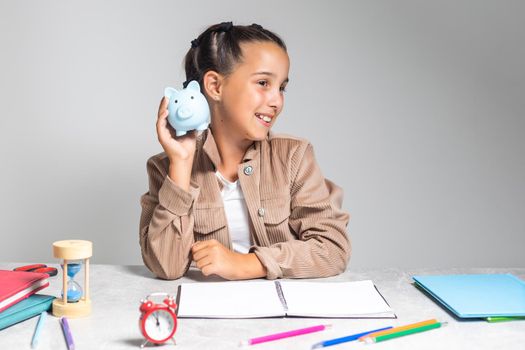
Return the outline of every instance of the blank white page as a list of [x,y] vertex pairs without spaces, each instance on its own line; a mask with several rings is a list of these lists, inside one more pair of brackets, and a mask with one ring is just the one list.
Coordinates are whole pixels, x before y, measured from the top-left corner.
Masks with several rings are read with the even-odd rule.
[[236,281],[234,282],[202,282],[181,284],[181,288],[178,309],[178,317],[213,318],[249,318],[285,316],[284,308],[279,298],[274,281]]
[[372,281],[366,279],[365,281],[345,282],[295,282],[281,281],[281,286],[288,309],[287,315],[292,316],[315,317],[353,317],[362,318],[385,317],[394,318],[395,314],[376,289]]

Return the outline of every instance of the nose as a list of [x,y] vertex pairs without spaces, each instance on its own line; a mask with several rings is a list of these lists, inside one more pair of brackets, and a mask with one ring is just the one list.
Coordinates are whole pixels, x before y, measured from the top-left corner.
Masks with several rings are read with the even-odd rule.
[[284,97],[279,87],[278,89],[271,89],[269,93],[268,100],[268,104],[276,113],[280,112],[283,106],[284,102]]
[[192,115],[193,114],[191,109],[186,107],[181,107],[177,110],[177,114],[178,118],[182,119],[182,120],[190,118]]

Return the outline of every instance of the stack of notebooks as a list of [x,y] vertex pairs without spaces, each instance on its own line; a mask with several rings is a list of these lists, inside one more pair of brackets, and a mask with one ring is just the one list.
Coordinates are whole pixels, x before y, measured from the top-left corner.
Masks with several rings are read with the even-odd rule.
[[34,294],[38,291],[49,286],[48,275],[44,273],[17,271],[0,270],[0,330],[39,314],[50,309],[54,297],[46,295],[42,295]]
[[518,319],[525,319],[525,282],[511,274],[462,274],[460,275],[443,275],[413,276],[416,285],[459,318],[484,318],[491,322]]

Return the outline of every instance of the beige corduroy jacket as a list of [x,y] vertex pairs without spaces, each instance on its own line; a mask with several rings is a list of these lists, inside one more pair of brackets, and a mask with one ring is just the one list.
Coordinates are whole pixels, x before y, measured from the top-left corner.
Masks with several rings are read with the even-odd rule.
[[[342,200],[342,189],[323,177],[315,158],[311,144],[305,140],[288,136],[270,134],[264,141],[256,142],[248,149],[238,169],[238,176],[250,217],[252,251],[266,268],[268,279],[283,278],[306,278],[331,276],[345,271],[350,255],[350,244],[346,231],[349,215],[341,210]],[[200,240],[215,239],[231,249],[231,242],[218,179],[214,172],[219,161],[219,154],[211,131],[207,130],[199,136],[192,170],[190,190],[185,191],[173,183],[168,176],[169,160],[164,152],[148,159],[149,191],[141,197],[140,242],[142,255],[145,265],[157,276],[164,279],[175,279],[181,277],[188,269],[192,260],[190,250],[193,243]]]

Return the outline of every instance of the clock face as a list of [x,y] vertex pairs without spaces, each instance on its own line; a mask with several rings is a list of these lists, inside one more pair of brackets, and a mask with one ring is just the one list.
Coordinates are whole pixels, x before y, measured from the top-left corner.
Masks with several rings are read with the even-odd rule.
[[172,337],[175,332],[176,328],[176,324],[175,315],[171,312],[166,309],[157,309],[149,312],[144,315],[143,323],[142,324],[145,335],[151,341],[157,343],[161,343],[166,341]]

